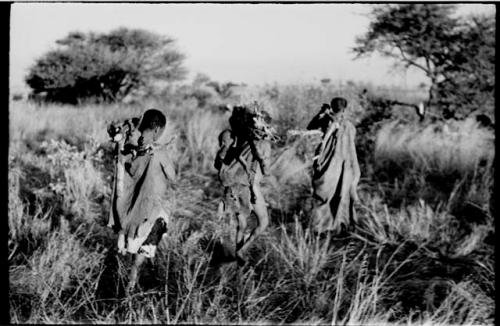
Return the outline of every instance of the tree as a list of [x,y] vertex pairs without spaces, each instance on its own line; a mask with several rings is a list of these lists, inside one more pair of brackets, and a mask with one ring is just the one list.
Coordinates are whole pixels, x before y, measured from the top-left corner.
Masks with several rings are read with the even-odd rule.
[[144,30],[120,28],[107,34],[73,32],[63,39],[56,41],[58,48],[47,53],[36,61],[25,80],[35,94],[46,93],[46,100],[50,101],[76,104],[86,100],[101,102],[109,102],[120,101],[126,96],[142,88],[146,88],[159,81],[170,82],[183,79],[187,73],[183,66],[184,56],[174,48],[175,41],[171,38],[158,35]]
[[396,65],[401,65],[406,69],[413,67],[424,72],[430,81],[428,103],[469,112],[482,103],[486,97],[493,99],[495,50],[495,21],[493,16],[467,20],[454,17],[457,5],[443,4],[388,4],[374,7],[371,13],[372,21],[366,34],[357,38],[353,49],[357,59],[377,52],[384,56],[396,59]]
[[496,29],[494,16],[475,16],[461,23],[458,29],[459,40],[455,45],[455,51],[448,54],[450,64],[443,65],[443,79],[437,83],[436,94],[440,103],[450,110],[454,116],[459,118],[476,110],[493,114],[494,106],[495,74],[495,39]]

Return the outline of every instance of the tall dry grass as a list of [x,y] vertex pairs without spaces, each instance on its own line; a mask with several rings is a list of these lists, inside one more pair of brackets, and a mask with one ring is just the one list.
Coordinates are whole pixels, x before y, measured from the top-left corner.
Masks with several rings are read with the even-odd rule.
[[[483,205],[482,210],[492,210],[488,196],[492,179],[489,167],[478,164],[485,156],[488,162],[494,153],[475,125],[458,126],[472,137],[446,139],[441,130],[383,125],[376,137],[377,171],[382,174],[398,166],[401,171],[395,181],[362,171],[360,190],[361,203],[356,208],[363,223],[347,238],[327,238],[312,233],[306,226],[311,209],[309,171],[315,139],[284,139],[273,147],[272,176],[263,186],[273,225],[245,253],[249,264],[240,268],[233,264],[217,264],[224,259],[224,251],[233,246],[234,228],[217,220],[216,209],[221,193],[212,165],[218,132],[225,126],[227,117],[223,113],[204,111],[181,102],[167,106],[160,102],[151,102],[141,106],[91,106],[76,108],[53,106],[39,107],[16,101],[10,109],[9,190],[9,256],[11,320],[15,322],[40,323],[90,322],[97,323],[241,323],[264,324],[274,323],[339,324],[492,324],[494,311],[494,258],[491,238],[494,234],[494,222],[490,214],[481,222],[465,219],[468,214],[457,202],[469,201]],[[110,191],[111,173],[105,128],[109,121],[137,115],[151,107],[163,109],[168,118],[167,139],[177,136],[170,147],[179,175],[173,210],[175,219],[164,238],[157,258],[143,267],[138,292],[129,298],[123,294],[130,258],[118,256],[114,248],[114,236],[105,227]],[[283,136],[289,128],[303,128],[320,104],[335,95],[350,96],[353,112],[364,112],[352,88],[336,88],[332,85],[263,87],[241,97],[242,101],[257,100],[269,108]],[[440,191],[427,176],[445,174],[452,185],[440,200],[428,200],[423,194],[435,195]],[[405,200],[396,205],[391,195],[398,193]],[[472,149],[467,157],[460,146]],[[447,173],[459,169],[458,175]]]
[[481,128],[473,117],[463,121],[439,122],[421,128],[417,125],[410,125],[400,124],[396,121],[384,125],[378,133],[376,139],[375,156],[376,160],[411,161],[417,168],[440,173],[447,173],[451,171],[457,171],[463,173],[474,170],[482,161],[492,161],[494,153],[494,136],[489,130]]

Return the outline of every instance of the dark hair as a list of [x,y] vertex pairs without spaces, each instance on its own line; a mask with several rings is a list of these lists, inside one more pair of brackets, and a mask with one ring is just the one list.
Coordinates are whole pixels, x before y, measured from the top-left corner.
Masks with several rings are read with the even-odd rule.
[[139,127],[139,131],[149,130],[153,129],[157,127],[162,128],[164,128],[166,124],[166,118],[164,114],[160,111],[155,109],[151,109],[146,111],[143,115],[142,120]]
[[344,98],[340,97],[336,97],[331,100],[331,104],[330,105],[334,112],[336,113],[346,108],[347,106],[347,100]]

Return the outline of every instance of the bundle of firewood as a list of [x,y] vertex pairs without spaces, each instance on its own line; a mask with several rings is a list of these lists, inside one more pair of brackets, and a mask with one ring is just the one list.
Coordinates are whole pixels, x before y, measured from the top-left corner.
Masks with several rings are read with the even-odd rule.
[[230,127],[237,136],[250,140],[257,140],[268,139],[272,140],[276,138],[276,130],[270,125],[271,119],[269,114],[264,110],[256,108],[252,109],[246,106],[235,106],[232,111],[232,115],[229,119]]

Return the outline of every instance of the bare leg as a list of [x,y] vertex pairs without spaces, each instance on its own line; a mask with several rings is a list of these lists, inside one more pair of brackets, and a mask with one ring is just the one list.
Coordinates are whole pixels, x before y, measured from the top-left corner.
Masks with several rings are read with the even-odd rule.
[[129,283],[127,287],[127,293],[131,293],[135,287],[137,280],[138,272],[140,267],[143,263],[146,257],[143,255],[138,254],[134,254],[134,265],[133,265],[131,270],[129,279]]
[[123,232],[124,231],[120,231],[118,237],[118,251],[121,255],[125,255],[126,254],[125,243],[125,236]]
[[220,201],[218,206],[217,215],[218,221],[222,221],[224,217],[225,213],[225,205],[224,201]]
[[255,187],[254,189],[256,200],[255,204],[253,204],[253,210],[257,217],[258,225],[251,233],[246,240],[244,240],[242,245],[238,250],[242,250],[245,248],[259,235],[266,229],[269,223],[269,218],[265,201],[263,196],[258,187]]
[[244,243],[244,233],[246,229],[247,225],[247,217],[242,214],[238,212],[234,215],[236,215],[237,222],[236,243],[236,252],[238,252],[243,245]]

